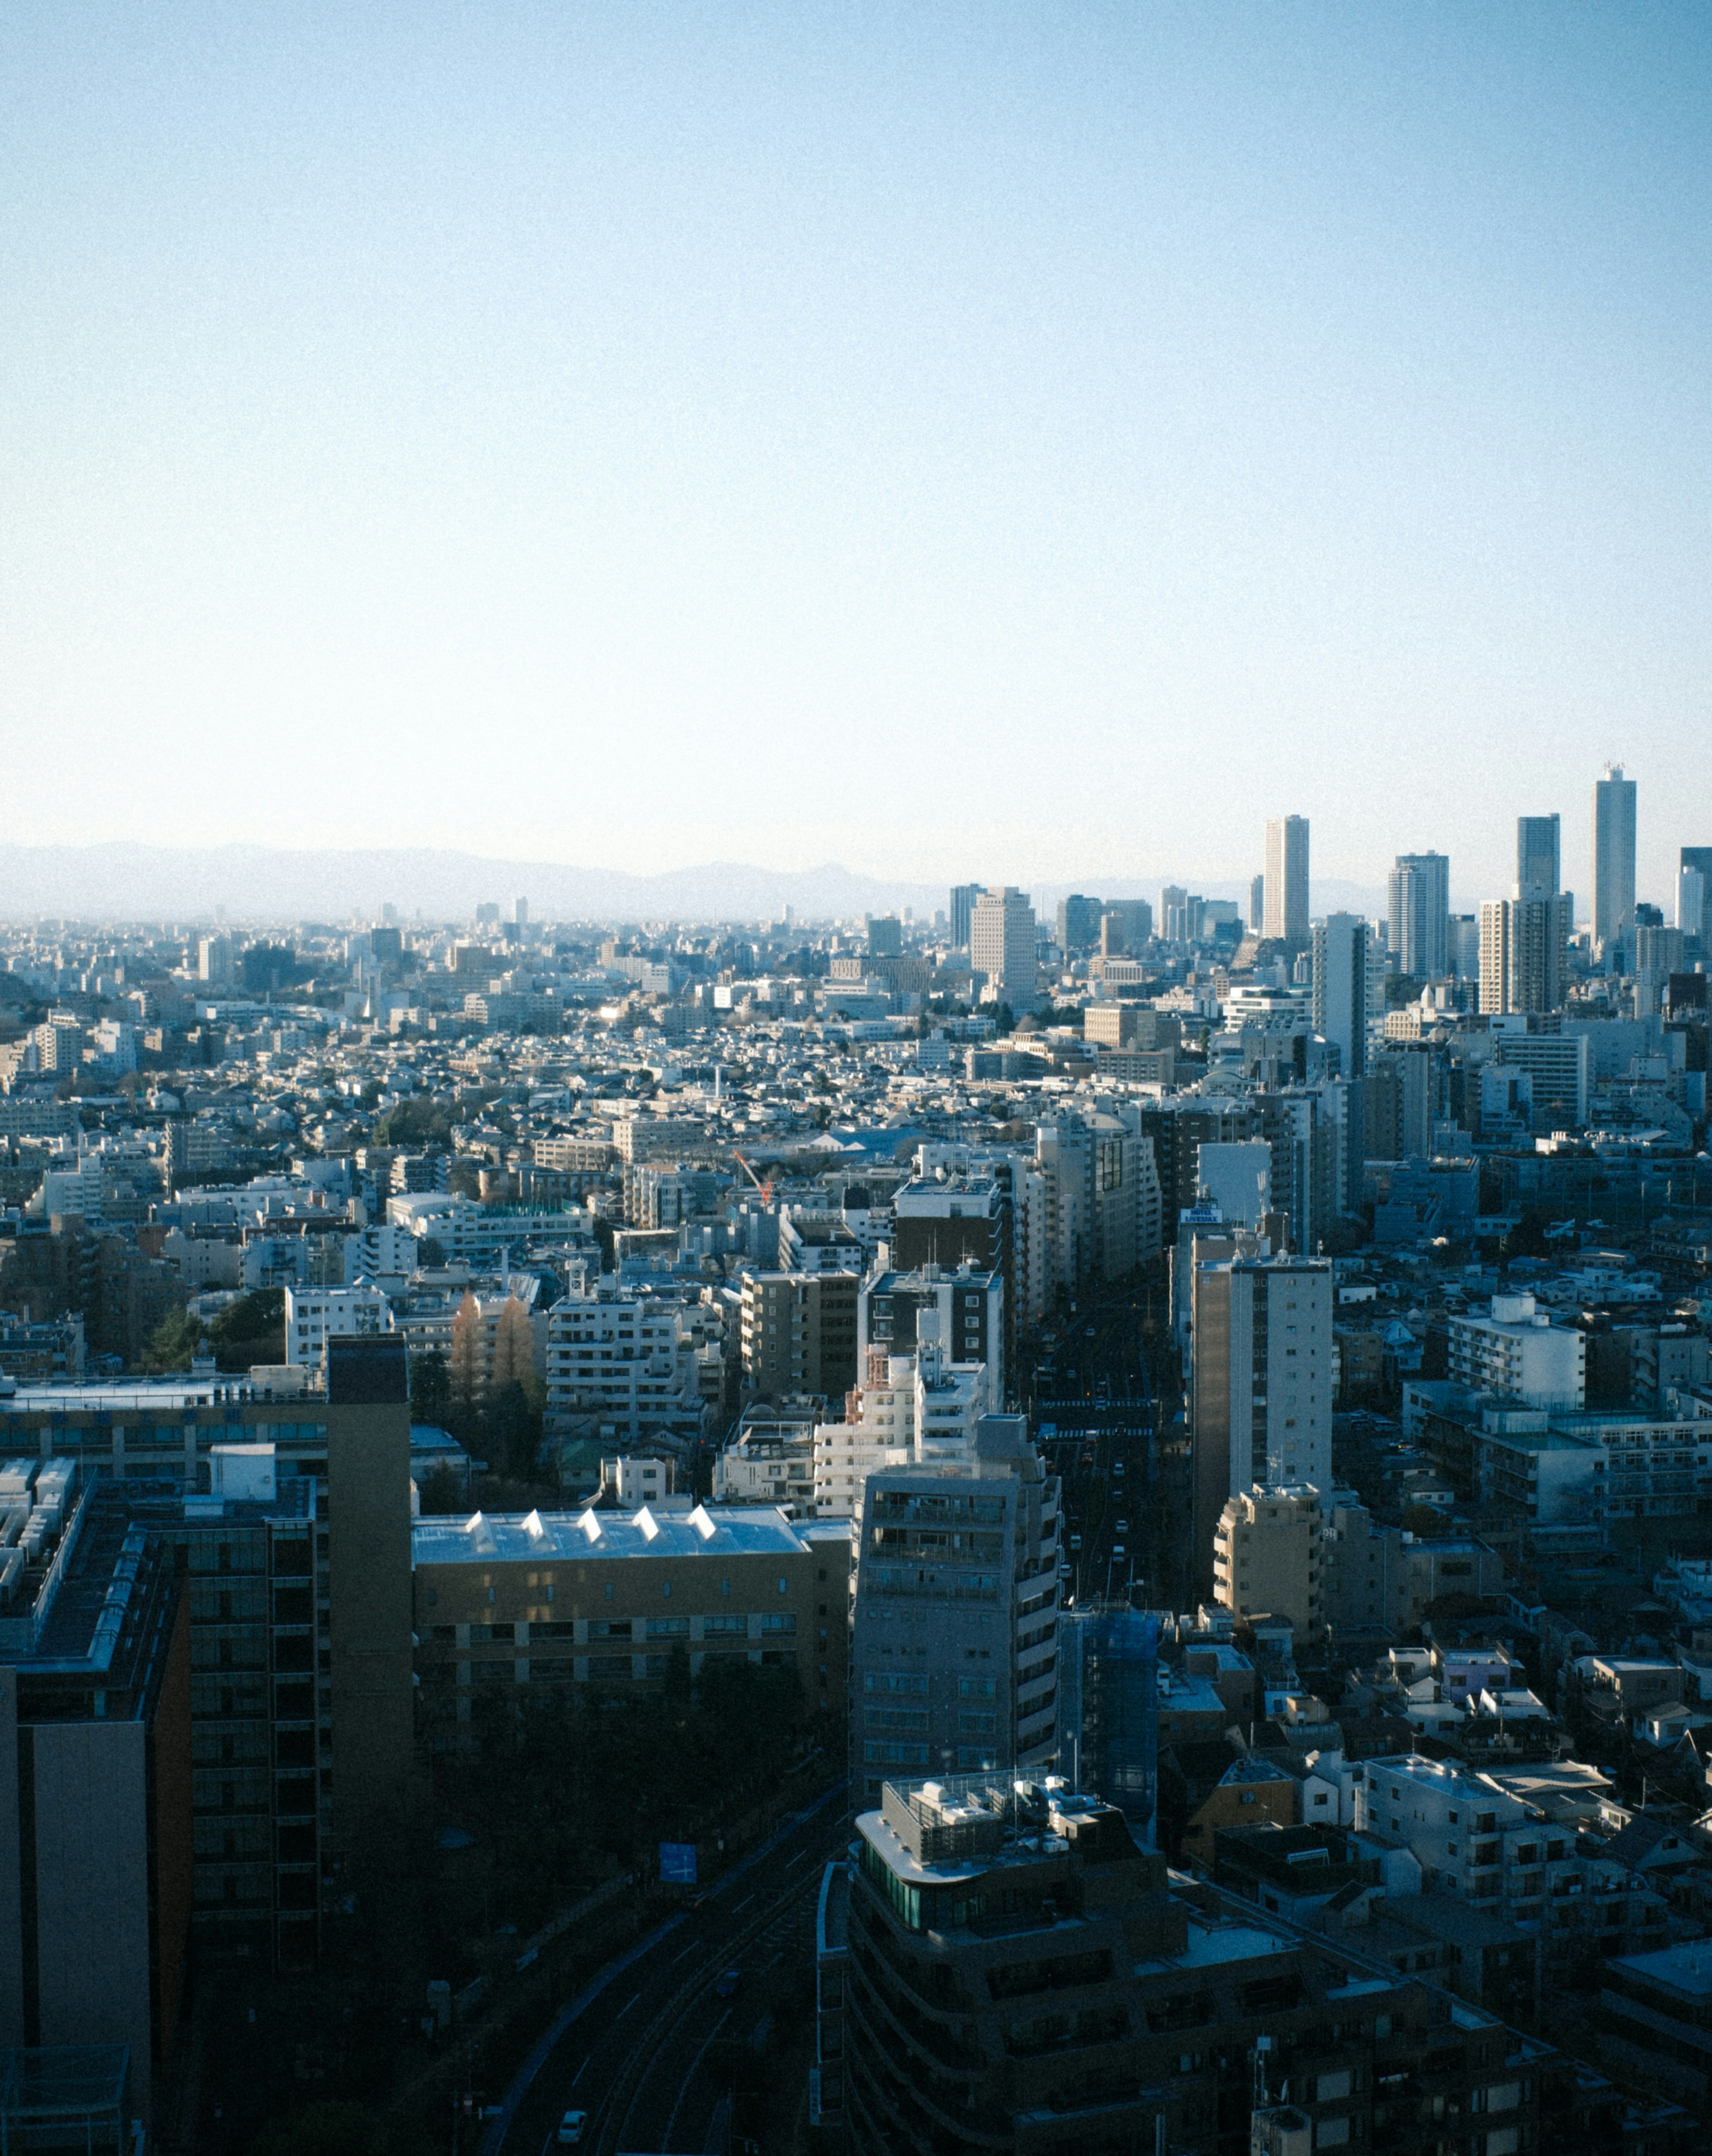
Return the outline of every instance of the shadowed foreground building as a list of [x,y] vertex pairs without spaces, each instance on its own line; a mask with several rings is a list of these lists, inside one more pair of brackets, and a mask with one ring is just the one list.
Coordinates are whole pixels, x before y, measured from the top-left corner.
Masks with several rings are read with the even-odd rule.
[[1622,2097],[1601,2077],[1442,1990],[1380,1969],[1332,1943],[1253,1921],[1254,1911],[1168,1871],[1164,1857],[1139,1850],[1117,1810],[1051,1779],[1040,1784],[1000,1774],[885,1784],[880,1808],[859,1815],[845,1952],[823,1993],[836,1999],[837,2087],[853,2156],[1014,2151],[1036,2156],[1124,2156],[1162,2147],[1175,2156],[1218,2156],[1249,2149],[1255,2048],[1267,2038],[1269,2082],[1304,2118],[1308,2148],[1476,2152],[1488,2156],[1567,2148],[1621,2148]]

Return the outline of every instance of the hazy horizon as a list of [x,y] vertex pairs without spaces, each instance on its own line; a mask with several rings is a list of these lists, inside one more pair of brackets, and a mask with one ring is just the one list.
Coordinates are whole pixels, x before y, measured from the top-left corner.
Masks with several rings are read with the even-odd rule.
[[6,439],[0,457],[0,699],[6,843],[436,848],[651,875],[720,861],[1038,888],[1164,873],[1236,885],[1259,869],[1267,815],[1309,816],[1316,878],[1380,888],[1395,853],[1439,849],[1463,906],[1509,891],[1518,814],[1561,812],[1564,879],[1586,907],[1592,783],[1608,758],[1638,781],[1638,896],[1670,908],[1675,849],[1712,839],[1704,691],[1712,654],[1707,367],[1712,27],[1698,10],[1077,10],[521,6],[469,13],[167,6],[129,17],[18,6],[0,24]]

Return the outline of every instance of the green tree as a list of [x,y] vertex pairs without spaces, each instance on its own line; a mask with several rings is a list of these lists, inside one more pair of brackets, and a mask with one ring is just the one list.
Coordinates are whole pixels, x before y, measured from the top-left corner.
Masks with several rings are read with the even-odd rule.
[[451,1408],[452,1393],[449,1363],[444,1351],[434,1347],[409,1357],[409,1387],[413,1422],[443,1427]]
[[142,1365],[144,1371],[154,1373],[181,1372],[188,1370],[193,1358],[203,1353],[207,1343],[201,1320],[183,1308],[164,1317],[152,1333],[144,1350]]
[[271,1286],[244,1295],[218,1313],[208,1328],[209,1341],[222,1371],[240,1372],[259,1363],[280,1364],[285,1361],[285,1290]]
[[450,1466],[440,1466],[429,1471],[419,1486],[420,1509],[424,1516],[455,1514],[466,1511],[468,1500],[463,1477]]
[[527,1481],[533,1478],[537,1470],[542,1434],[542,1418],[532,1406],[524,1381],[512,1378],[491,1387],[486,1398],[485,1418],[486,1442],[494,1466],[512,1479]]

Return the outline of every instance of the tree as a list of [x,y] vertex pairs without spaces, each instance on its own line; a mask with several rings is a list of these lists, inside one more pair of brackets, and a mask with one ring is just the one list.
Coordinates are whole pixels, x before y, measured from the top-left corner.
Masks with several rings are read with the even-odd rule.
[[281,1364],[285,1361],[285,1291],[281,1287],[269,1287],[243,1295],[217,1314],[208,1328],[209,1341],[223,1372],[244,1371],[257,1364]]
[[449,1373],[452,1418],[456,1434],[467,1440],[476,1429],[478,1401],[484,1387],[486,1363],[485,1327],[476,1296],[466,1288],[454,1319]]
[[445,1352],[438,1348],[429,1348],[409,1358],[412,1421],[434,1426],[444,1425],[451,1408],[452,1393],[449,1363]]
[[489,1387],[485,1417],[486,1442],[491,1456],[506,1475],[518,1481],[531,1481],[537,1470],[541,1435],[541,1419],[533,1411],[523,1383],[512,1378]]
[[463,1479],[454,1467],[443,1465],[430,1470],[419,1486],[420,1509],[424,1516],[454,1514],[466,1509],[466,1494]]
[[509,1296],[496,1320],[490,1382],[496,1386],[516,1381],[520,1384],[533,1368],[534,1342],[528,1312],[517,1296]]
[[203,1353],[207,1344],[201,1320],[182,1308],[164,1317],[150,1336],[142,1357],[144,1371],[157,1373],[188,1371],[193,1358]]

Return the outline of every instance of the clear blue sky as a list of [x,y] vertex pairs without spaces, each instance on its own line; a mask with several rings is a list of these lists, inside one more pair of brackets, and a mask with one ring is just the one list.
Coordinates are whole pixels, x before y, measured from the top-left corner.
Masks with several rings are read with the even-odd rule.
[[1459,898],[1506,886],[1516,814],[1562,809],[1566,878],[1585,894],[1591,782],[1609,757],[1639,779],[1642,895],[1664,900],[1675,846],[1712,840],[1709,382],[1712,15],[1702,6],[647,6],[72,7],[54,3],[0,18],[0,838],[439,844],[647,870],[716,857],[1015,880],[1252,872],[1267,814],[1310,814],[1316,872],[1377,880],[1397,849],[1447,850]]

